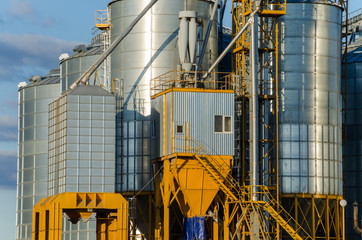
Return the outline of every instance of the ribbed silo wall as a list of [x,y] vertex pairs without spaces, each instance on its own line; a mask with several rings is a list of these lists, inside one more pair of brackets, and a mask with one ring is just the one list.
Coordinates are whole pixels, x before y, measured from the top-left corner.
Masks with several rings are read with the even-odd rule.
[[[93,45],[88,47],[87,51],[83,52],[77,53],[64,60],[60,62],[61,74],[61,81],[62,93],[69,89],[70,85],[72,85],[95,61],[99,57],[103,50],[104,46],[99,44],[97,45]],[[97,69],[97,78],[94,72],[89,79],[89,85],[99,85],[99,82],[102,82],[104,77],[105,72],[104,63]]]
[[[353,229],[353,203],[356,202],[359,204],[359,219],[361,219],[362,195],[362,144],[361,146],[362,138],[362,121],[361,123],[362,110],[362,48],[360,47],[348,53],[347,68],[347,103],[346,107],[347,113],[347,138],[344,146],[347,154],[346,169],[346,187],[345,185],[346,194],[345,198],[348,202],[347,207],[347,220],[346,224],[347,228],[348,239],[361,239],[360,235]],[[345,87],[345,69],[343,65],[342,70],[343,74],[342,81],[342,87]]]
[[[342,145],[341,80],[341,20],[342,8],[330,1],[320,0],[287,0],[287,14],[279,18],[280,33],[279,80],[279,174],[282,205],[314,239],[330,239],[341,238],[342,228],[341,208],[338,203],[342,199],[343,189]],[[290,239],[286,235],[282,239]]]
[[32,240],[32,209],[42,198],[47,197],[48,175],[48,104],[60,96],[59,72],[52,76],[52,82],[47,78],[19,89],[18,96],[18,163],[17,176],[18,174],[17,191],[17,205],[16,240]]
[[[103,89],[97,86],[85,85],[80,85],[50,104],[49,110],[49,196],[67,192],[114,192],[115,188],[115,99],[114,95]],[[80,221],[76,224],[72,224],[66,215],[63,219],[63,239],[94,239],[96,235],[96,219],[94,214],[87,223]]]
[[306,1],[288,1],[286,15],[280,18],[281,31],[280,36],[280,79],[279,88],[280,94],[279,117],[279,150],[281,189],[282,193],[301,193],[342,195],[342,135],[340,81],[341,73],[341,8],[323,1],[309,1],[313,3],[300,3]]
[[[198,12],[198,17],[202,19],[204,24],[204,36],[207,24],[210,17],[212,2],[203,0],[159,0],[135,27],[119,46],[111,53],[111,79],[116,78],[123,82],[123,87],[118,94],[123,96],[123,101],[119,103],[123,108],[123,113],[118,115],[117,124],[117,178],[116,191],[121,192],[133,192],[142,189],[146,191],[152,190],[152,183],[143,188],[151,180],[152,172],[150,141],[151,137],[151,125],[150,116],[151,112],[150,93],[150,80],[171,70],[176,70],[179,62],[177,40],[179,25],[179,11],[192,10]],[[144,0],[120,0],[109,3],[111,15],[111,43],[124,30],[150,1]],[[212,29],[204,60],[202,65],[204,70],[213,63],[217,56],[217,29],[215,24]]]

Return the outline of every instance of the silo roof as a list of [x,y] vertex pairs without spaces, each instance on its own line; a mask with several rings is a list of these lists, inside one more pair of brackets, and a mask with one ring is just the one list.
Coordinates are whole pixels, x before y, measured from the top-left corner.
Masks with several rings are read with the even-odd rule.
[[113,96],[113,94],[109,92],[98,86],[94,85],[78,85],[77,87],[70,91],[69,91],[67,95],[84,95],[101,96]]
[[32,83],[24,87],[29,87],[36,86],[52,84],[59,84],[60,82],[60,69],[58,68],[59,69],[54,69],[50,70],[48,74],[44,76],[40,77],[39,76],[39,80],[31,82]]
[[357,41],[350,45],[348,47],[347,59],[347,63],[349,63],[362,62],[362,38],[358,38]]

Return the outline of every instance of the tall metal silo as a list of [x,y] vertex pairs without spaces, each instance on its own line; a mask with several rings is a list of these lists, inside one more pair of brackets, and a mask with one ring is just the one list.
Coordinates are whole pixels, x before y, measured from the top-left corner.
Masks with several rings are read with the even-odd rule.
[[[73,48],[74,55],[67,57],[61,54],[60,60],[61,78],[62,94],[69,89],[70,85],[74,83],[106,49],[109,44],[109,35],[107,31],[105,31],[95,36],[92,40],[92,43],[88,45],[78,45]],[[111,85],[109,73],[110,64],[110,60],[108,57],[97,70],[97,77],[94,73],[90,76],[89,85],[102,85],[105,89],[110,90]]]
[[[362,188],[361,184],[362,176],[362,150],[361,146],[362,136],[361,132],[362,130],[361,117],[362,109],[361,107],[362,97],[362,39],[358,39],[353,45],[349,46],[349,51],[347,55],[347,104],[346,108],[347,112],[347,121],[346,125],[347,131],[347,140],[344,147],[347,153],[346,170],[346,181],[345,190],[347,203],[347,224],[346,222],[348,239],[354,240],[355,239],[360,239],[360,235],[353,228],[353,203],[356,202],[359,204],[359,219],[361,219],[362,195]],[[343,76],[342,80],[342,86],[345,86],[345,79]],[[344,76],[345,76],[344,67],[341,68]]]
[[341,78],[341,20],[342,8],[331,1],[321,0],[287,0],[287,15],[280,17],[280,61],[279,70],[280,76],[279,89],[280,93],[279,114],[279,175],[281,187],[281,194],[283,206],[297,219],[304,229],[308,229],[313,239],[330,239],[341,236],[341,223],[339,202],[342,198],[343,191],[342,160],[342,125],[340,84]]
[[[116,190],[120,192],[134,192],[142,189],[146,191],[152,190],[152,184],[142,188],[151,180],[151,154],[150,150],[151,130],[150,115],[151,111],[150,98],[150,80],[153,78],[172,70],[176,70],[179,63],[177,44],[177,37],[180,24],[179,11],[189,10],[196,11],[198,18],[202,20],[204,24],[203,36],[206,32],[206,27],[211,14],[212,1],[200,0],[159,0],[117,48],[111,53],[111,78],[122,82],[123,87],[118,94],[124,97],[120,104],[123,109],[123,113],[117,121],[117,177]],[[109,3],[111,18],[111,42],[124,30],[150,1],[144,0],[118,0]],[[217,57],[217,23],[214,23],[202,66],[205,71]]]
[[47,197],[48,175],[48,104],[60,96],[60,78],[59,69],[50,70],[49,74],[43,77],[35,76],[31,79],[32,83],[19,89],[18,107],[18,164],[17,173],[18,177],[17,190],[17,213],[16,240],[32,240],[32,207],[39,202],[42,198]]

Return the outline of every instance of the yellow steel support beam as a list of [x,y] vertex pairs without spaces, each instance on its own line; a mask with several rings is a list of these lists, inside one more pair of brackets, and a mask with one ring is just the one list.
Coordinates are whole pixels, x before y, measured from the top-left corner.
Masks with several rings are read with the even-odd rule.
[[128,239],[128,202],[123,198],[121,194],[111,193],[63,193],[42,199],[33,209],[33,221],[32,240],[42,240],[46,239],[51,240],[62,240],[62,222],[63,212],[72,217],[71,221],[76,222],[80,219],[87,221],[94,211],[97,215],[97,240],[113,240]]

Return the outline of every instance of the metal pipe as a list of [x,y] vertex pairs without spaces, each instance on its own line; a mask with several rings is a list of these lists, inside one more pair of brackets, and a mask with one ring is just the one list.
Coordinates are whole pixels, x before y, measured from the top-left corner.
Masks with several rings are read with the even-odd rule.
[[251,92],[250,111],[251,109],[250,120],[251,124],[250,125],[251,143],[250,150],[251,183],[252,187],[252,198],[254,201],[258,201],[257,190],[257,185],[259,185],[259,179],[258,164],[259,160],[258,143],[259,136],[258,129],[259,124],[258,121],[258,75],[258,30],[257,15],[249,17],[252,19],[251,34],[250,38],[251,72]]
[[215,0],[214,6],[212,12],[209,22],[205,37],[205,39],[202,48],[201,52],[197,66],[197,69],[200,69],[204,55],[206,48],[206,47],[210,34],[213,22],[215,16],[217,11],[218,5],[219,0]]
[[254,10],[250,15],[250,17],[248,21],[244,26],[237,34],[232,40],[222,53],[220,55],[217,59],[209,69],[207,73],[202,77],[202,79],[206,79],[208,76],[213,70],[220,62],[231,48],[239,38],[253,21],[254,21],[253,18],[257,12],[259,10]]
[[357,233],[362,234],[362,227],[361,229],[358,225],[358,204],[356,201],[353,205],[353,227]]
[[122,41],[131,31],[134,27],[148,11],[158,0],[152,0],[143,10],[132,22],[125,30],[122,34],[115,39],[115,40],[105,52],[99,56],[95,62],[70,86],[70,89],[73,89],[80,83],[86,84],[90,77],[95,71],[110,54]]

